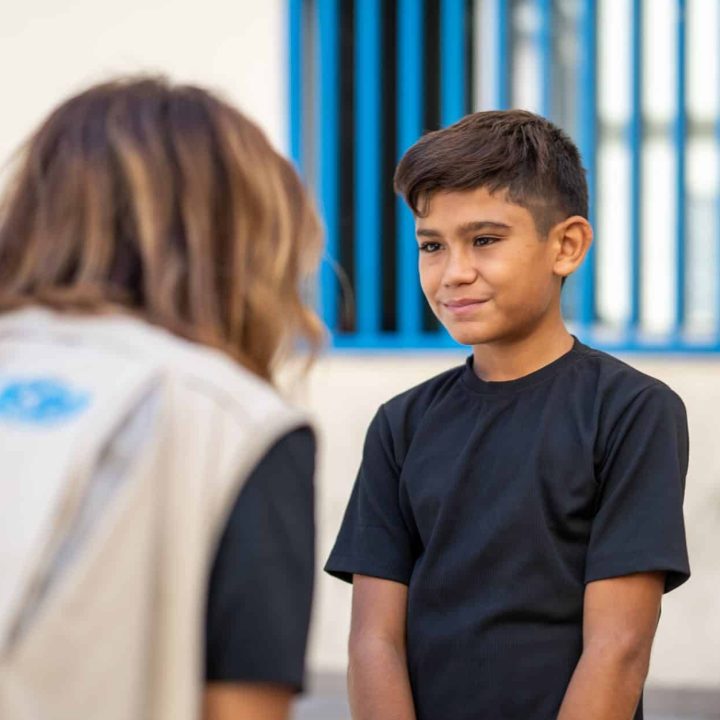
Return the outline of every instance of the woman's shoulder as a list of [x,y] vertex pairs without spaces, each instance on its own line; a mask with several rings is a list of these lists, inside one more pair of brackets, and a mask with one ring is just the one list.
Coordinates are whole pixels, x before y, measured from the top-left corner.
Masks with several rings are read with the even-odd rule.
[[102,362],[103,356],[115,362],[142,365],[158,379],[182,394],[189,407],[195,401],[231,416],[237,421],[259,424],[265,417],[296,416],[299,412],[271,384],[242,366],[227,354],[217,349],[188,340],[143,319],[126,313],[82,314],[59,312],[37,306],[0,314],[0,341],[8,337],[25,338],[39,344],[58,344],[73,348],[75,353],[88,352]]

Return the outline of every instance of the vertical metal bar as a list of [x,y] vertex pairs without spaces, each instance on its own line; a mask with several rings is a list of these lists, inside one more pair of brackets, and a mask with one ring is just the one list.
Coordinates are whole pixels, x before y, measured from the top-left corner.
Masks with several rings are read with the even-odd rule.
[[290,154],[298,169],[303,170],[303,150],[302,146],[303,128],[303,106],[302,102],[303,94],[302,69],[303,56],[302,49],[303,40],[302,31],[302,22],[303,0],[290,0],[288,10],[288,26],[289,66],[288,70],[289,88],[290,120],[289,134]]
[[465,107],[464,97],[465,87],[465,60],[466,56],[465,45],[465,11],[464,0],[441,0],[441,103],[441,122],[442,126],[450,125],[463,116]]
[[[715,280],[715,344],[720,351],[720,166],[716,170],[718,177],[718,181],[715,190],[715,218],[716,250],[715,259],[716,263],[713,269],[713,273]],[[715,116],[715,140],[716,152],[720,158],[720,113]]]
[[537,37],[538,49],[540,57],[539,70],[541,75],[540,80],[541,93],[540,114],[550,119],[552,106],[552,0],[536,0],[536,10],[539,16],[539,31]]
[[685,323],[686,309],[686,267],[685,246],[686,216],[686,56],[686,0],[677,0],[677,64],[675,142],[676,171],[676,304],[674,322],[674,329],[676,333],[681,331]]
[[496,67],[497,75],[496,79],[497,109],[507,109],[510,104],[510,59],[509,26],[509,8],[510,0],[495,0],[496,6],[497,28],[497,48]]
[[356,110],[355,179],[355,252],[357,311],[357,333],[365,336],[374,334],[378,331],[380,319],[380,288],[381,274],[379,245],[381,240],[380,167],[381,137],[380,114],[380,0],[356,0],[355,23],[355,106]]
[[[397,88],[398,148],[400,156],[420,137],[422,130],[422,55],[424,42],[422,17],[424,0],[398,0],[398,43]],[[417,278],[417,247],[415,239],[414,217],[399,198],[397,245],[398,327],[404,342],[410,342],[420,331],[420,297]]]
[[629,207],[631,251],[630,292],[630,312],[628,325],[630,331],[638,331],[641,319],[641,269],[642,257],[641,253],[642,231],[642,146],[643,126],[642,103],[642,75],[643,71],[642,58],[643,53],[642,36],[643,15],[642,8],[642,0],[632,0],[632,67],[631,116],[629,130],[630,162],[631,175],[630,182],[630,203]]
[[[594,203],[596,179],[597,107],[597,63],[596,0],[585,0],[581,5],[579,22],[580,52],[577,95],[579,104],[578,111],[578,142],[587,175],[590,203],[589,208],[590,222],[594,222]],[[591,246],[583,264],[578,271],[579,295],[578,321],[582,327],[587,327],[595,321],[595,246]]]
[[337,0],[316,0],[317,41],[316,88],[316,130],[315,143],[318,195],[325,223],[326,239],[326,256],[321,269],[320,306],[322,316],[331,332],[337,330],[337,280],[334,267],[338,256],[338,170],[337,166],[338,144],[338,17]]
[[[720,185],[715,188],[715,235],[716,239],[715,266],[712,271],[715,281],[715,343],[720,351]],[[715,137],[716,153],[720,148],[720,117],[716,117],[715,124]],[[717,171],[719,179],[720,177],[720,167]]]

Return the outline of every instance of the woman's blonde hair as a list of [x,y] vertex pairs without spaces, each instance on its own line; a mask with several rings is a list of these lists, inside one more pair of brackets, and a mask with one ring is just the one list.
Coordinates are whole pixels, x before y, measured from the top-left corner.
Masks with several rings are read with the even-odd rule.
[[198,86],[173,86],[163,79],[143,78],[108,82],[91,88],[60,105],[29,140],[20,157],[20,164],[0,204],[0,311],[35,302],[71,311],[96,312],[122,308],[194,341],[222,349],[259,376],[271,380],[276,361],[299,341],[315,355],[324,337],[322,325],[303,297],[321,254],[321,227],[311,202],[291,164],[273,149],[260,129],[234,108]]

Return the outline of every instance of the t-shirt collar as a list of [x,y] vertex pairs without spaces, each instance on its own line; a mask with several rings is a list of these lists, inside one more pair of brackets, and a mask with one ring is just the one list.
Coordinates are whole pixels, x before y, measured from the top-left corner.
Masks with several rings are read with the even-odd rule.
[[486,394],[498,394],[513,393],[524,388],[538,384],[552,377],[575,362],[586,347],[573,335],[573,346],[569,351],[550,363],[522,377],[505,381],[484,381],[474,372],[473,363],[474,359],[472,354],[467,358],[463,372],[463,380],[468,387],[475,392]]

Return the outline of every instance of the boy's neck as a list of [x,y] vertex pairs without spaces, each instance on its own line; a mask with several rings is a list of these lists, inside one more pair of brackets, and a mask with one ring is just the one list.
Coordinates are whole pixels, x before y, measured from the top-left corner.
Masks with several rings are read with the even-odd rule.
[[510,381],[526,376],[553,362],[571,350],[575,342],[561,321],[548,328],[537,329],[528,336],[510,341],[484,343],[473,347],[473,365],[476,375],[485,381]]

